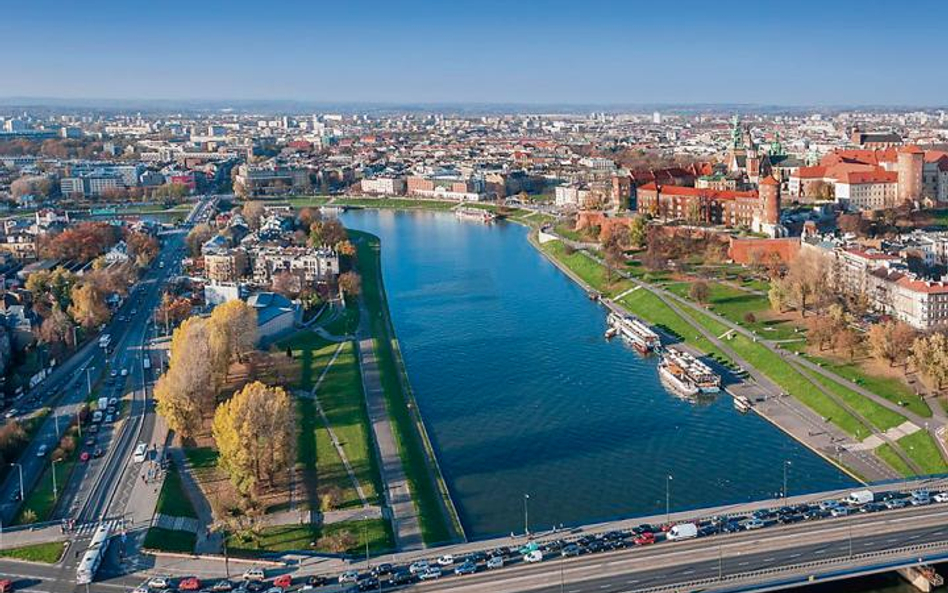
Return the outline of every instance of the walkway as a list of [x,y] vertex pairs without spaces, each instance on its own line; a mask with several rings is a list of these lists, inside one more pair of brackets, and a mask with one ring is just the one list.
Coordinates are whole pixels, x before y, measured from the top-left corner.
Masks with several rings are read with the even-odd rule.
[[[391,509],[393,526],[397,550],[412,550],[424,547],[419,516],[413,501],[394,435],[390,418],[387,410],[376,357],[374,339],[367,337],[358,341],[358,352],[369,419],[372,427],[378,452],[382,479],[385,485],[387,506]],[[367,319],[368,313],[364,306],[360,316]]]

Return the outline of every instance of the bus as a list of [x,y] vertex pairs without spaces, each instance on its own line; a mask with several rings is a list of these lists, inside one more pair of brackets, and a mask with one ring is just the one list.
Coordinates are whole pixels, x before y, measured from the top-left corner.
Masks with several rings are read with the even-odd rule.
[[101,349],[107,350],[111,342],[111,336],[108,334],[102,334],[99,339],[99,345]]
[[96,528],[88,549],[84,554],[77,568],[77,584],[82,585],[91,583],[106,553],[108,545],[112,532],[112,526],[110,522],[103,522]]

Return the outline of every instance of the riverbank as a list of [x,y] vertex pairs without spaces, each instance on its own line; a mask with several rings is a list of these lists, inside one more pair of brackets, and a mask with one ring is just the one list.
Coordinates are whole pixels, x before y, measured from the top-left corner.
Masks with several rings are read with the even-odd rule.
[[366,232],[349,231],[357,250],[357,256],[362,277],[362,298],[368,314],[364,322],[371,337],[374,354],[373,364],[377,367],[379,381],[402,466],[417,513],[423,539],[426,545],[464,540],[465,536],[458,514],[443,476],[432,444],[414,396],[391,320],[382,276],[380,239]]
[[707,327],[693,315],[663,300],[650,289],[627,278],[619,277],[608,280],[605,268],[585,254],[578,251],[567,252],[566,246],[556,238],[541,245],[535,233],[529,235],[530,243],[552,263],[586,290],[602,294],[606,297],[620,297],[613,305],[654,323],[667,334],[673,335],[694,348],[717,359],[735,363],[749,372],[757,385],[769,395],[766,402],[767,412],[760,415],[788,435],[845,473],[860,481],[872,481],[896,478],[895,471],[884,471],[885,465],[865,451],[857,451],[858,442],[845,433],[826,423],[825,418],[815,415],[812,410],[802,405],[792,406],[794,399],[781,397],[781,389],[754,365],[744,359],[743,354],[732,350],[730,340],[726,343],[720,339],[727,333],[724,327]]

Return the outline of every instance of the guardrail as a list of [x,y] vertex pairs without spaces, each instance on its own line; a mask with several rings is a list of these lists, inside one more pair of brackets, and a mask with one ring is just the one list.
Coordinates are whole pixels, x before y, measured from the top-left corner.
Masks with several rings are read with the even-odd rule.
[[[805,571],[812,568],[821,568],[844,564],[851,564],[860,560],[870,560],[901,555],[905,556],[912,552],[932,551],[941,550],[946,554],[924,558],[913,556],[909,558],[881,564],[871,564],[853,568],[840,572],[836,571],[836,576],[857,576],[882,570],[893,569],[924,564],[948,558],[948,542],[932,542],[893,549],[840,556],[820,560],[736,573],[722,574],[718,577],[714,577],[666,584],[629,590],[638,593],[656,593],[673,590],[708,588],[715,585],[735,583],[788,573]],[[786,587],[813,582],[820,579],[818,574],[809,574],[784,582]],[[767,588],[777,585],[772,582],[760,582],[755,588]],[[823,578],[834,575],[824,573]]]

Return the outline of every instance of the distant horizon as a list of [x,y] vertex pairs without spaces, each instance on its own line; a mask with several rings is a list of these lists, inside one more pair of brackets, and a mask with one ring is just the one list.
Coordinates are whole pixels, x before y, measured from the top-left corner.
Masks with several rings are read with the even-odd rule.
[[247,0],[144,3],[98,0],[76,3],[57,0],[33,0],[4,7],[0,52],[11,57],[0,79],[3,92],[12,97],[59,97],[76,100],[122,96],[141,101],[272,101],[275,96],[290,101],[383,105],[499,104],[504,105],[712,105],[725,104],[829,107],[850,105],[901,106],[943,105],[948,101],[948,80],[939,75],[948,59],[941,28],[948,19],[948,5],[934,0],[919,0],[909,9],[894,9],[889,3],[797,1],[792,7],[724,0],[710,6],[701,0],[655,3],[590,0],[580,3],[567,0],[457,0],[453,2],[358,0],[342,3],[283,1],[263,6]]

